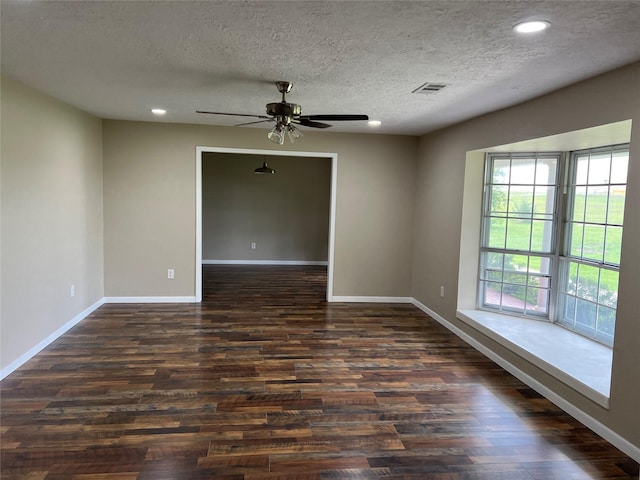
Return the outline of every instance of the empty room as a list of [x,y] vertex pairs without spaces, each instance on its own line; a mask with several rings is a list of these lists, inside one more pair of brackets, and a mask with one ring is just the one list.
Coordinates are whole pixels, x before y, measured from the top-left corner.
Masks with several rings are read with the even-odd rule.
[[0,476],[4,479],[287,479],[370,478],[550,480],[640,479],[640,258],[635,251],[640,242],[640,13],[639,1],[269,1],[80,1],[1,0],[0,293]]

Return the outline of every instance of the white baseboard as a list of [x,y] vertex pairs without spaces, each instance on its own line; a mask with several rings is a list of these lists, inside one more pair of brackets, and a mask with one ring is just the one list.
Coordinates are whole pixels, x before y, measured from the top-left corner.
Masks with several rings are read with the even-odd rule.
[[372,296],[333,296],[327,301],[332,302],[357,303],[407,303],[411,304],[413,299],[410,297],[394,297]]
[[508,361],[485,346],[438,314],[427,307],[416,299],[412,299],[412,303],[418,308],[470,345],[534,390],[543,396],[596,433],[638,462],[640,462],[640,449],[636,446],[571,403],[524,372]]
[[98,308],[103,305],[105,299],[100,299],[92,305],[75,316],[69,321],[48,336],[18,358],[5,367],[0,372],[0,381],[13,372],[37,354],[70,329],[81,321]]
[[125,297],[104,297],[104,304],[123,303],[196,303],[196,296],[130,296]]
[[204,265],[275,265],[315,265],[328,266],[328,261],[284,260],[217,260],[213,259],[205,260],[203,258],[202,263]]

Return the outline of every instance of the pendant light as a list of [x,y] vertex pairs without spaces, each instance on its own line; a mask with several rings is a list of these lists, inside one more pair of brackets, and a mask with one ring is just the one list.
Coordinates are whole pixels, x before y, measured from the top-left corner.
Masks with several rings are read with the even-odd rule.
[[254,171],[255,174],[275,174],[276,172],[275,170],[267,166],[267,162],[265,161],[264,161],[261,167],[256,168]]

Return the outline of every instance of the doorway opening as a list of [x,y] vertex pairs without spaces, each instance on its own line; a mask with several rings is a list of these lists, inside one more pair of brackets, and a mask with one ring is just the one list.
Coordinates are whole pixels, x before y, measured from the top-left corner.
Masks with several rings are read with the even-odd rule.
[[196,302],[201,302],[203,294],[203,279],[202,275],[203,261],[203,159],[206,153],[217,153],[255,156],[255,165],[267,162],[269,158],[277,157],[285,157],[320,158],[329,159],[331,164],[330,187],[329,223],[327,253],[326,300],[331,301],[333,294],[334,251],[335,237],[336,192],[337,178],[337,154],[325,152],[310,152],[269,150],[197,146],[196,151],[196,234],[195,257],[195,296]]

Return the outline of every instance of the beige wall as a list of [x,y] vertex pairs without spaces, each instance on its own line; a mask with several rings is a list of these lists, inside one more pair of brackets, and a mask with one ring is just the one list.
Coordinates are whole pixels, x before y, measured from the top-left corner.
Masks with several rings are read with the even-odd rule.
[[[2,141],[1,146],[1,237],[2,284],[1,297],[1,365],[6,367],[103,297],[102,149],[100,120],[39,93],[9,79],[3,77],[1,88]],[[75,284],[75,296],[70,298],[70,287]]]
[[[640,256],[636,254],[640,239],[640,109],[640,64],[636,63],[523,104],[487,115],[422,137],[419,144],[413,270],[413,296],[440,315],[591,416],[640,448],[640,416],[637,411],[640,400],[640,325],[637,299],[640,292]],[[633,118],[628,185],[613,365],[610,410],[602,408],[485,337],[455,318],[458,281],[459,242],[462,225],[462,202],[465,173],[465,160],[467,151],[577,130]],[[440,285],[445,285],[446,298],[439,297]]]
[[[202,157],[202,256],[204,260],[248,260],[299,261],[327,261],[331,189],[331,158],[250,155],[206,152]],[[257,175],[252,172],[265,161],[278,172],[274,175]],[[251,242],[256,242],[256,249],[251,249]]]
[[[103,124],[104,160],[105,291],[107,297],[132,296],[195,296],[195,238],[196,146],[338,153],[337,172],[334,295],[377,296],[407,296],[411,289],[411,268],[415,162],[418,140],[414,137],[375,135],[360,135],[307,131],[303,140],[294,145],[272,146],[266,138],[266,129],[117,121],[104,120]],[[175,280],[167,279],[167,268],[175,268]]]

